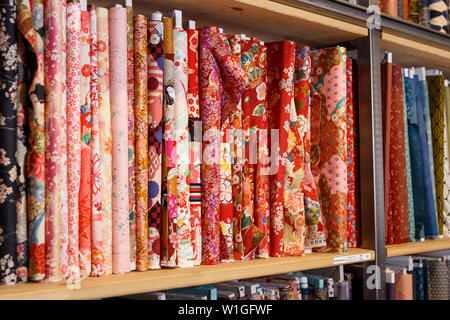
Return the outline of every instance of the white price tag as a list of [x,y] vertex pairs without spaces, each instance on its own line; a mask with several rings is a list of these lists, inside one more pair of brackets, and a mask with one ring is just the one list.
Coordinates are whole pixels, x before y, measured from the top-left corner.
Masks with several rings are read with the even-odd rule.
[[358,262],[363,261],[370,260],[370,253],[363,253],[365,254],[349,255],[350,256],[337,257],[333,259],[333,264],[341,264],[345,263]]

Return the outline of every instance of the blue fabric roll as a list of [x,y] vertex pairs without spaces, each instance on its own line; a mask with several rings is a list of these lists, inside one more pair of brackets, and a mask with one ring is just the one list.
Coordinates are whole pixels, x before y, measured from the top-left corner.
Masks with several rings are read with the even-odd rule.
[[414,300],[424,300],[424,270],[423,266],[418,266],[415,265],[413,269],[413,273],[414,293],[415,295]]
[[[427,88],[425,92],[426,81],[419,81],[418,76],[414,74],[414,85],[416,97],[416,103],[419,132],[420,145],[422,157],[423,182],[425,194],[425,208],[423,220],[423,226],[425,238],[434,238],[438,236],[438,232],[436,208],[436,201],[433,193],[434,179],[434,174],[431,170],[430,153],[427,135],[427,126],[426,121],[429,120],[429,110]],[[427,100],[423,98],[426,93]],[[430,138],[431,136],[431,123],[430,125]]]

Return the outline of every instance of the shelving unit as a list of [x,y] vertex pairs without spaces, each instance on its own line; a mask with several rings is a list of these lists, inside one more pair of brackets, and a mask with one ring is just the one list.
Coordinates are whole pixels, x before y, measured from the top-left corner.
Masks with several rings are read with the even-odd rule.
[[374,252],[370,250],[358,249],[349,249],[346,254],[319,253],[313,253],[300,257],[294,257],[272,258],[221,264],[213,266],[202,265],[197,267],[155,270],[144,272],[136,272],[120,275],[113,275],[97,278],[87,278],[81,281],[79,289],[67,289],[65,281],[53,283],[32,283],[20,284],[8,287],[0,287],[0,300],[7,299],[88,299],[104,298],[132,294],[205,284],[291,272],[336,266],[350,263],[370,261],[374,260]]
[[386,245],[386,257],[391,257],[416,254],[434,251],[450,249],[450,238],[442,238],[440,239],[427,240],[419,242],[413,242],[401,244],[391,245]]
[[[182,269],[165,269],[85,279],[81,282],[81,289],[68,290],[65,282],[49,283],[29,283],[0,288],[0,299],[89,299],[102,298],[255,277],[335,266],[354,262],[335,263],[335,258],[366,254],[371,258],[359,260],[365,267],[375,262],[384,271],[385,257],[398,256],[450,248],[450,238],[397,245],[385,246],[384,237],[383,160],[380,64],[380,52],[387,50],[393,53],[394,62],[406,66],[421,66],[440,69],[450,78],[450,36],[436,32],[418,25],[382,14],[381,29],[368,29],[366,24],[369,16],[364,6],[352,4],[346,1],[318,0],[133,0],[134,12],[150,16],[156,9],[168,15],[172,9],[182,9],[184,20],[191,19],[197,21],[197,26],[214,25],[222,27],[226,33],[245,33],[265,41],[284,40],[293,40],[300,44],[307,44],[313,47],[321,47],[341,44],[357,50],[358,57],[360,144],[360,173],[362,249],[349,249],[347,254],[314,253],[301,257],[272,258]],[[384,299],[383,285],[381,289],[371,290],[364,288],[364,299]],[[87,1],[98,6],[109,7],[114,3],[109,0]],[[367,4],[374,4],[377,0],[366,0]],[[381,273],[381,282],[384,283],[384,272]]]

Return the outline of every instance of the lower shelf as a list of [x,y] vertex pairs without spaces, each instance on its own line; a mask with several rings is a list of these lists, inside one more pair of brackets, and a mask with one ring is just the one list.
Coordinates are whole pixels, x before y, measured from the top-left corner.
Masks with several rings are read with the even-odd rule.
[[374,260],[374,251],[365,249],[353,248],[344,254],[324,253],[313,253],[300,257],[290,257],[263,259],[230,263],[224,263],[213,266],[203,265],[191,268],[164,269],[145,272],[133,272],[121,275],[113,275],[97,278],[87,278],[81,281],[79,289],[68,289],[65,281],[50,283],[27,283],[0,287],[0,300],[8,299],[91,299],[113,297],[176,288],[214,283],[219,282],[278,274],[290,272],[322,268],[352,263]]
[[450,249],[450,238],[440,238],[442,239],[425,240],[427,241],[405,243],[403,244],[390,245],[386,245],[386,257],[391,257],[398,256],[415,254],[433,251]]

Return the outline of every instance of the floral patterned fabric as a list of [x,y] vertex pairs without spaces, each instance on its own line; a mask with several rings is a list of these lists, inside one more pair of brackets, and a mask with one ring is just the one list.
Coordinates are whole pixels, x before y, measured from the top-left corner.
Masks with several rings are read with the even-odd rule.
[[136,193],[136,267],[137,271],[147,271],[149,262],[148,259],[148,123],[147,78],[148,63],[147,54],[147,18],[141,15],[134,17],[134,55],[135,86],[134,90],[135,94],[135,163]]
[[[65,1],[47,1],[44,10],[45,33],[44,52],[44,63],[45,107],[45,161],[45,170],[40,164],[33,170],[28,167],[29,181],[30,185],[28,198],[29,258],[29,275],[32,280],[43,280],[44,274],[49,280],[57,281],[66,276],[68,268],[67,261],[67,204],[66,129],[65,82],[64,77],[65,71]],[[38,206],[43,215],[38,215],[39,211],[30,210],[45,195],[45,206]],[[36,172],[43,175],[45,171],[45,186],[36,179]],[[41,236],[39,232],[39,223],[45,223],[45,232]],[[43,163],[37,161],[33,161],[30,153],[29,163]],[[35,171],[34,177],[29,175]],[[30,195],[34,193],[34,198]]]
[[311,68],[310,48],[307,46],[301,46],[296,48],[295,65],[294,88],[294,95],[297,114],[297,119],[299,127],[300,137],[303,144],[304,152],[303,160],[304,162],[304,178],[302,188],[304,199],[306,228],[305,243],[305,249],[311,249],[315,247],[322,247],[326,245],[327,231],[325,227],[325,221],[320,209],[320,206],[317,187],[314,180],[311,172],[310,147],[311,125],[310,126],[311,112],[310,100],[311,86],[310,80]]
[[80,110],[81,132],[81,161],[80,182],[79,205],[79,239],[80,261],[80,270],[81,274],[89,275],[91,271],[91,104],[90,100],[91,96],[90,78],[91,80],[90,61],[90,49],[89,36],[90,36],[89,25],[90,15],[88,11],[82,11],[81,14],[81,72],[81,105]]
[[444,178],[445,176],[444,185],[444,212],[443,233],[444,237],[450,237],[450,156],[448,142],[450,142],[450,88],[447,82],[447,86],[444,87],[445,111],[445,123],[446,129],[444,133],[444,149],[446,146],[447,152],[447,160],[444,159]]
[[115,7],[109,9],[110,54],[110,59],[111,113],[112,135],[112,237],[113,243],[112,247],[113,273],[125,273],[130,271],[130,233],[129,229],[128,170],[128,122],[127,69],[127,13],[126,8],[119,8]]
[[161,204],[161,187],[162,133],[162,126],[163,100],[164,96],[163,87],[163,23],[160,21],[150,21],[148,24],[148,89],[149,123],[148,156],[149,161],[148,182],[148,199],[149,251],[149,265],[150,269],[160,269],[160,241],[161,213],[162,209]]
[[134,103],[134,42],[133,9],[130,5],[127,9],[127,81],[128,103],[128,173],[129,206],[130,236],[130,270],[136,270],[136,232],[135,199],[135,126]]
[[[288,140],[289,124],[293,94],[293,78],[295,58],[295,43],[291,41],[281,41],[279,42],[272,42],[267,44],[268,52],[268,111],[270,134],[270,141],[271,167],[269,172],[270,186],[270,256],[279,257],[283,255],[284,251],[283,237],[284,227],[284,191],[288,145]],[[273,134],[278,131],[278,136]]]
[[67,168],[68,202],[69,209],[68,222],[68,254],[69,278],[80,278],[79,253],[79,207],[80,177],[81,147],[81,143],[80,139],[81,133],[80,113],[81,99],[80,83],[81,77],[80,51],[81,41],[81,11],[79,3],[69,3],[67,6],[67,40],[66,45],[67,55],[66,59],[67,67],[67,76],[66,80],[67,94]]
[[201,201],[201,141],[199,94],[199,49],[199,32],[194,29],[187,29],[188,42],[187,46],[188,50],[188,85],[187,98],[189,122],[190,144],[190,164],[189,168],[190,172],[189,177],[191,230],[191,238],[193,249],[193,261],[194,265],[201,265]]
[[161,241],[161,266],[174,267],[177,265],[176,258],[176,254],[178,243],[176,232],[177,228],[177,184],[176,153],[175,122],[176,116],[174,104],[175,103],[174,74],[174,56],[173,21],[169,18],[163,18],[164,48],[164,60],[163,64],[164,74],[163,80],[164,86],[164,101],[163,105],[164,123],[164,129],[162,159],[162,198],[163,203]]
[[327,246],[324,250],[336,252],[345,252],[347,247],[347,157],[346,90],[346,49],[341,46],[311,51],[311,72],[313,92],[311,102],[311,111],[312,115],[311,122],[311,158],[312,172],[319,189],[319,194],[321,209],[326,221],[326,226],[328,231]]
[[102,226],[103,232],[102,239],[103,271],[102,275],[108,275],[112,273],[112,147],[111,124],[110,89],[110,81],[109,34],[108,9],[104,8],[96,8],[97,22],[97,70],[98,78],[97,82],[98,94],[99,118],[100,165],[101,196],[102,202]]
[[92,138],[91,143],[91,167],[92,171],[91,180],[92,183],[91,188],[92,195],[91,218],[92,216],[91,225],[92,234],[91,245],[91,276],[102,276],[104,272],[103,237],[103,219],[102,214],[101,177],[100,154],[99,110],[98,71],[97,57],[98,53],[97,30],[97,16],[95,8],[91,8],[89,12],[90,14],[90,51],[91,91],[91,134]]
[[200,30],[200,102],[203,136],[203,156],[201,181],[204,188],[202,195],[202,264],[216,264],[220,262],[220,243],[221,231],[219,222],[220,216],[220,161],[219,157],[220,151],[220,128],[224,120],[230,117],[239,102],[247,79],[244,72],[233,55],[224,35],[219,33],[218,27],[205,27]]
[[188,88],[188,68],[187,61],[188,57],[187,48],[187,31],[178,28],[173,30],[174,54],[174,91],[175,97],[174,101],[175,117],[175,121],[166,125],[172,125],[175,131],[176,149],[177,189],[177,226],[176,231],[178,246],[178,252],[176,253],[176,264],[180,267],[189,267],[193,266],[193,248],[191,238],[191,228],[190,205],[189,200],[190,196],[189,187],[189,165],[190,161],[189,144],[188,109],[186,88]]
[[17,141],[16,141],[17,86],[18,69],[17,62],[17,46],[16,27],[15,23],[16,17],[16,10],[15,1],[2,0],[0,3],[0,9],[2,13],[0,17],[0,118],[0,134],[2,138],[0,142],[0,254],[0,284],[16,284],[17,251],[16,242],[16,194],[17,190],[16,151]]
[[[268,156],[262,150],[267,150],[267,135],[264,131],[268,126],[268,120],[266,95],[267,89],[267,47],[261,45],[257,39],[253,38],[249,40],[241,40],[241,65],[248,79],[242,98],[242,121],[244,153],[243,161],[242,202],[241,230],[243,239],[244,251],[244,257],[253,259],[256,249],[258,257],[267,258],[269,253],[268,242],[269,226],[268,222],[269,216],[269,181],[267,173]],[[231,178],[231,166],[230,168],[230,180]]]

